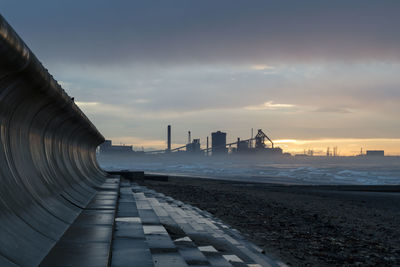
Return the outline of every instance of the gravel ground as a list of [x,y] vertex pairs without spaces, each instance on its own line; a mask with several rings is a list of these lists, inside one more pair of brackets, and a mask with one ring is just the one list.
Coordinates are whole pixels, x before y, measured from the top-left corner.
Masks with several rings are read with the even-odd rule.
[[400,186],[389,187],[357,186],[296,186],[231,182],[206,179],[198,179],[179,177],[170,177],[169,182],[151,181],[138,181],[141,184],[187,203],[208,211],[240,231],[250,240],[262,248],[267,254],[280,259],[291,266],[400,266]]

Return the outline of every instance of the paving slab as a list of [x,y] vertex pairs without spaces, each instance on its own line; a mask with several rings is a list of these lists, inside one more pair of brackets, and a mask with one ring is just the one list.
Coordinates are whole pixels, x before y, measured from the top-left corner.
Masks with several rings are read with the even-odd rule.
[[[179,253],[183,258],[187,264],[197,266],[282,266],[259,252],[262,250],[250,243],[236,230],[214,217],[209,213],[187,204],[143,187],[138,186],[134,186],[134,196],[139,203],[139,212],[140,216],[152,210],[157,215],[160,222],[171,236],[175,239],[174,243]],[[156,250],[151,250],[153,254],[163,254]]]
[[152,253],[152,254],[157,252],[158,253],[173,252],[177,252],[177,249],[175,245],[168,235],[162,234],[148,234],[150,235],[145,235],[147,243]]
[[112,239],[116,204],[118,199],[118,192],[116,192],[119,186],[119,179],[108,179],[104,185],[97,188],[104,189],[98,192],[76,219],[69,227],[41,263],[40,266],[75,266],[79,267],[94,266],[106,266],[109,264],[111,252],[111,243]]
[[156,225],[160,224],[160,221],[158,217],[154,211],[152,210],[143,209],[139,209],[139,214],[141,218],[143,224],[149,224]]
[[201,253],[197,247],[188,246],[181,244],[177,246],[178,250],[180,254],[184,259],[187,264],[192,265],[208,265],[210,264],[206,257]]
[[112,210],[84,210],[78,217],[75,222],[75,224],[98,225],[107,225],[111,226],[114,222],[114,216],[115,212]]
[[117,216],[122,217],[139,217],[139,212],[136,210],[117,210]]
[[171,252],[169,253],[152,253],[153,258],[154,266],[159,267],[184,267],[188,266],[181,256],[178,252]]
[[217,253],[212,253],[206,252],[204,253],[211,266],[226,267],[232,267],[232,264],[227,261],[221,254]]
[[110,254],[110,243],[100,243],[96,242],[92,243],[69,243],[63,242],[55,246],[41,263],[40,266],[47,267],[69,266],[84,267],[90,267],[107,266]]
[[112,260],[111,266],[116,267],[138,266],[145,267],[153,267],[154,265],[152,256],[148,247],[144,240],[138,239],[122,239],[118,238],[113,241]]
[[87,209],[115,209],[116,207],[116,199],[100,199],[98,198],[90,202],[86,208]]
[[117,221],[115,224],[114,238],[128,238],[137,239],[141,238],[141,239],[145,240],[145,237],[141,223],[133,223]]
[[67,230],[62,238],[62,242],[84,243],[93,242],[104,242],[106,243],[111,241],[113,230],[111,226],[103,225],[84,225],[76,224],[78,225],[73,225]]

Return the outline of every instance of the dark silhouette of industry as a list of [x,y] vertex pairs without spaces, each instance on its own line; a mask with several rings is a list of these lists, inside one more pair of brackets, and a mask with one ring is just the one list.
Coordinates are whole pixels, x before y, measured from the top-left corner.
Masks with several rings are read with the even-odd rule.
[[172,153],[191,153],[199,155],[203,154],[207,156],[213,155],[236,154],[255,154],[278,155],[283,155],[284,153],[280,147],[275,147],[273,141],[264,133],[262,129],[258,129],[257,135],[248,139],[242,140],[238,137],[236,142],[227,143],[227,133],[221,131],[211,132],[211,148],[209,145],[209,138],[207,135],[206,147],[201,149],[201,143],[199,138],[191,139],[191,131],[188,131],[188,140],[186,145],[173,148],[171,146],[171,125],[168,125],[167,130],[167,148],[163,150],[141,151],[135,151],[131,145],[112,145],[112,140],[107,140],[99,146],[99,152],[104,154],[121,153],[135,153],[145,154]]
[[[187,144],[173,148],[171,143],[172,137],[171,125],[167,125],[167,145],[166,149],[144,151],[144,149],[135,151],[132,145],[113,145],[111,140],[107,140],[99,146],[98,151],[100,154],[151,155],[159,154],[180,155],[216,156],[231,155],[238,155],[273,156],[282,156],[287,157],[293,155],[283,151],[280,147],[276,147],[272,139],[261,129],[257,129],[257,133],[253,138],[253,129],[251,129],[251,137],[243,140],[239,137],[233,142],[227,143],[227,133],[219,130],[211,133],[211,145],[210,147],[209,136],[206,137],[206,146],[202,147],[200,138],[192,138],[192,134],[190,130],[188,133]],[[381,157],[385,156],[384,150],[366,150],[364,153],[361,147],[361,152],[357,156],[368,157]],[[326,153],[326,157],[336,157],[340,155],[337,152],[337,147],[332,148],[328,147]],[[295,157],[310,157],[315,156],[313,150],[304,151],[304,153],[294,154]]]

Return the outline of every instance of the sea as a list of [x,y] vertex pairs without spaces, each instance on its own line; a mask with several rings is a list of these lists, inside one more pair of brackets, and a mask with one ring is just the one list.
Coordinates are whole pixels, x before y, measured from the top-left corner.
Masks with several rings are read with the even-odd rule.
[[98,155],[98,160],[100,167],[107,171],[123,170],[142,171],[152,174],[163,174],[186,177],[207,178],[237,181],[289,184],[340,185],[400,185],[400,157],[305,157],[299,158],[295,157],[277,158],[243,157],[199,157],[181,156],[177,157],[157,156],[134,156],[118,155],[102,156]]

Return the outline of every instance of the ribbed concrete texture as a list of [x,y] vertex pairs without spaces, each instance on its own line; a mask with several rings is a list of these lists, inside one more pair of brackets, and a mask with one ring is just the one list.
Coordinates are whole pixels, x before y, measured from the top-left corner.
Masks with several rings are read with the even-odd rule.
[[103,137],[58,84],[2,17],[0,17],[0,171],[0,266],[37,266],[64,234],[75,220],[86,208],[100,190],[107,192],[118,190],[118,180],[108,180],[96,163],[95,148],[104,141]]

